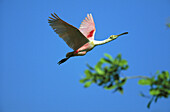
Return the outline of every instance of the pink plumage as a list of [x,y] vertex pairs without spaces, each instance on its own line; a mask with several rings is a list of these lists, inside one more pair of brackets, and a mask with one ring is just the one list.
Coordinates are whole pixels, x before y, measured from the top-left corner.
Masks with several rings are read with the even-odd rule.
[[79,29],[82,34],[87,38],[90,40],[94,40],[95,28],[95,24],[93,19],[92,14],[87,14],[87,16],[83,21],[81,24]]

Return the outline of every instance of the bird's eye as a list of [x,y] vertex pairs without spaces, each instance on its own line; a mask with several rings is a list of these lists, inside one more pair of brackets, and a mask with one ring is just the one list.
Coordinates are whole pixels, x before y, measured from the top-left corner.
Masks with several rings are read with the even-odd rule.
[[114,35],[112,35],[111,34],[110,39],[113,39],[114,37]]

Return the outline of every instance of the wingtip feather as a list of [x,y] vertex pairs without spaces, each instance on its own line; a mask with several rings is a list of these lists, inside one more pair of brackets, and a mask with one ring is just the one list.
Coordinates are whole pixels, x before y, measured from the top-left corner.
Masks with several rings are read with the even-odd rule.
[[90,15],[88,13],[87,16],[88,20],[90,20]]
[[56,20],[54,18],[50,17],[48,17],[52,20],[49,21],[54,20]]
[[54,14],[58,19],[59,17],[55,12]]
[[52,16],[56,19],[58,18],[51,13]]
[[93,21],[92,14],[90,12],[90,17],[91,21]]
[[53,21],[57,19],[60,19],[57,15],[56,13],[51,13],[51,16],[53,16],[48,18],[51,18],[47,20],[49,21]]

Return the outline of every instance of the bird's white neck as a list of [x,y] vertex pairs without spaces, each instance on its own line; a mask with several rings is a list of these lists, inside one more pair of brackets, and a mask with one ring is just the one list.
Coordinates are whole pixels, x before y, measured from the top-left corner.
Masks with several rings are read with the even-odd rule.
[[129,33],[127,32],[123,32],[125,33],[122,33],[118,35],[111,35],[109,38],[102,41],[98,41],[94,40],[94,46],[101,45],[109,42],[116,39],[117,38],[122,35],[127,34]]
[[109,42],[117,38],[119,36],[115,35],[110,36],[109,38],[102,41],[100,41],[94,40],[94,44],[95,46],[104,44]]

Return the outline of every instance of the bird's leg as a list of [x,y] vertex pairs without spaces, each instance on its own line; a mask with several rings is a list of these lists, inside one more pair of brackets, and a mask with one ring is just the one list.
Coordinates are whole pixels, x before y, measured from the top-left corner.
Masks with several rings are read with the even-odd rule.
[[86,54],[87,52],[83,50],[79,51],[68,52],[66,55],[66,58],[63,59],[58,62],[59,65],[63,63],[69,59],[70,57],[77,56],[82,56]]
[[71,52],[68,52],[66,55],[66,57],[72,57],[74,55],[75,51]]
[[86,54],[88,52],[84,51],[80,51],[77,53],[73,55],[76,56],[82,56]]
[[82,56],[86,54],[87,52],[84,50],[79,51],[77,50],[78,51],[69,52],[66,54],[66,58],[67,57],[80,56]]
[[59,65],[63,63],[69,59],[70,57],[77,56],[82,56],[86,54],[88,52],[81,50],[83,51],[75,52],[75,51],[67,53],[66,56],[67,57],[63,59],[58,62]]

